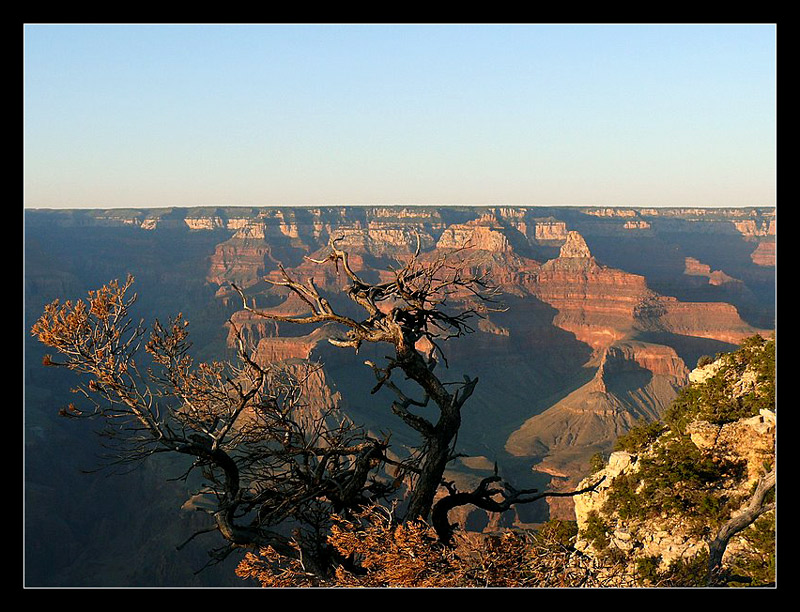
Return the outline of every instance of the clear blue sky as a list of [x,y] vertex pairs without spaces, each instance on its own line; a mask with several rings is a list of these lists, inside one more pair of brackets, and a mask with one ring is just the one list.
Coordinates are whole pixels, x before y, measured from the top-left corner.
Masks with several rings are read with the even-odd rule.
[[24,25],[24,205],[30,207],[109,207],[385,204],[474,204],[663,206],[772,206],[776,197],[776,27],[772,25],[302,25],[45,25]]

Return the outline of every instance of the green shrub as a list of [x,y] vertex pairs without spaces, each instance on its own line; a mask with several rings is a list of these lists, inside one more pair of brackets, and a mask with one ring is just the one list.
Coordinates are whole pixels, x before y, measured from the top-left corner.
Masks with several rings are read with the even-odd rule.
[[730,510],[730,501],[718,495],[717,489],[720,482],[727,477],[741,477],[743,463],[714,459],[698,449],[688,436],[671,433],[661,437],[646,455],[640,456],[638,470],[616,477],[608,490],[608,495],[603,511],[610,514],[614,513],[623,520],[634,519],[644,520],[655,517],[665,512],[680,515],[705,530],[717,524],[727,516]]
[[776,575],[776,567],[775,546],[776,538],[774,514],[761,516],[752,526],[741,533],[748,545],[742,552],[734,558],[731,564],[733,573],[746,577],[751,586],[766,586],[774,584]]
[[707,552],[702,552],[692,557],[676,559],[665,570],[657,570],[652,581],[654,585],[670,587],[705,587],[707,578],[708,556]]
[[636,574],[637,582],[644,585],[657,583],[659,580],[659,566],[661,561],[661,557],[657,555],[650,556],[639,558],[636,562]]
[[596,511],[592,511],[588,513],[585,525],[581,535],[584,539],[591,543],[596,550],[601,551],[605,550],[610,543],[609,535],[610,531],[609,527],[600,517]]
[[618,438],[615,444],[615,450],[628,452],[632,454],[637,454],[645,449],[657,439],[667,428],[664,424],[658,421],[651,422],[642,422],[638,423],[627,432]]
[[[715,374],[700,384],[692,385],[683,389],[665,413],[664,420],[672,430],[683,432],[687,424],[695,420],[703,420],[715,424],[722,424],[757,415],[761,409],[775,410],[775,341],[765,339],[757,335],[744,340],[737,351],[719,356],[720,368]],[[747,369],[755,372],[756,388],[744,394],[737,394],[733,392],[734,383],[740,380]]]
[[714,358],[710,356],[706,355],[704,355],[699,358],[697,362],[697,366],[696,367],[700,368],[710,364],[714,362]]
[[590,473],[594,474],[600,471],[605,468],[606,463],[606,459],[603,454],[598,452],[590,458]]

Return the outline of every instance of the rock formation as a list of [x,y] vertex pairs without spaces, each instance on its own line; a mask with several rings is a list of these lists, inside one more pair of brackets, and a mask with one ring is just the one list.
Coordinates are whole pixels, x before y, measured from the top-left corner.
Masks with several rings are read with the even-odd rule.
[[[529,419],[509,436],[505,449],[514,456],[540,457],[540,462],[533,468],[566,478],[587,472],[590,459],[594,454],[607,451],[618,438],[638,422],[657,420],[666,407],[675,397],[678,390],[688,382],[688,369],[671,347],[622,340],[604,349],[593,378],[543,412]],[[570,506],[562,504],[562,511]],[[560,518],[569,518],[568,512]]]
[[[580,535],[577,548],[592,556],[623,555],[629,568],[635,568],[639,562],[654,560],[654,570],[663,573],[676,563],[689,561],[698,554],[709,552],[709,544],[721,524],[742,511],[760,479],[775,466],[776,412],[767,408],[759,408],[757,414],[718,422],[696,418],[687,424],[682,434],[675,424],[666,427],[648,443],[631,449],[613,452],[601,470],[584,479],[578,486],[582,487],[599,482],[595,491],[575,497],[574,507]],[[760,363],[759,351],[775,350],[767,341],[752,352],[757,356],[731,376],[725,375],[723,396],[717,391],[707,396],[718,399],[761,396],[768,398],[774,391],[774,370],[771,382],[766,374],[770,362]],[[721,379],[715,377],[722,367],[728,367],[730,357],[724,356],[712,364],[691,372],[692,386],[703,393],[704,385],[718,390]],[[734,566],[736,557],[753,555],[753,545],[746,540],[754,532],[745,530],[733,538],[727,548],[723,562]],[[667,470],[678,470],[681,461],[690,461],[699,467],[691,480],[677,472],[672,477]],[[656,477],[672,484],[674,491],[650,490],[650,479]],[[665,500],[637,500],[637,496],[660,495]],[[682,497],[679,504],[672,503],[669,496],[674,494]],[[664,453],[672,453],[675,457],[663,462]],[[664,464],[657,470],[649,466]]]
[[[458,440],[466,457],[455,465],[456,476],[467,479],[482,474],[480,467],[497,461],[523,485],[570,487],[585,474],[588,459],[641,418],[657,418],[686,379],[686,370],[701,356],[730,349],[743,338],[774,326],[775,209],[653,209],[578,207],[493,207],[357,206],[349,207],[223,207],[138,210],[28,210],[25,214],[25,300],[28,319],[53,298],[76,298],[114,278],[136,276],[142,316],[149,320],[183,312],[191,323],[196,349],[204,359],[225,355],[229,316],[264,362],[322,363],[315,402],[334,403],[375,432],[397,426],[385,397],[369,395],[375,379],[363,364],[365,357],[329,347],[326,337],[334,331],[270,323],[246,315],[230,283],[243,287],[256,306],[298,313],[305,307],[263,279],[275,280],[280,265],[302,280],[312,275],[322,291],[336,297],[344,279],[331,267],[314,264],[332,238],[352,253],[352,265],[369,280],[389,279],[389,268],[413,253],[419,243],[423,257],[434,257],[468,246],[471,262],[501,287],[508,308],[474,320],[475,333],[445,345],[453,378],[480,376]],[[31,426],[45,422],[55,391],[27,376],[26,415]],[[529,511],[521,522],[538,522],[552,516],[572,516],[571,501]],[[59,490],[44,468],[27,476],[34,484]],[[33,372],[42,356],[34,349],[26,350],[26,367]],[[414,439],[400,428],[393,439],[401,445]],[[454,298],[454,309],[466,305]]]
[[752,262],[757,265],[767,267],[774,267],[776,263],[776,243],[773,241],[759,241],[758,245],[751,255]]

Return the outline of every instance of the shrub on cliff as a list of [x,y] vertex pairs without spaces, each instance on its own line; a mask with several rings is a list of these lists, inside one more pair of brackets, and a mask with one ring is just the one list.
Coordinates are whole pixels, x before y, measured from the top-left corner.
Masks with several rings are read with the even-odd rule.
[[742,462],[722,459],[703,452],[686,436],[669,433],[661,437],[656,444],[652,445],[650,451],[639,458],[639,469],[617,477],[610,488],[604,511],[610,514],[615,513],[624,520],[633,519],[646,520],[666,513],[682,517],[685,522],[691,524],[699,535],[705,534],[727,516],[737,500],[732,500],[719,492],[719,485],[725,478],[741,476]]
[[695,420],[703,420],[715,424],[722,424],[757,415],[761,409],[775,410],[775,339],[767,340],[758,335],[745,339],[737,351],[719,356],[715,362],[716,372],[700,384],[692,385],[682,390],[663,416],[670,429],[682,432],[687,424]]
[[659,436],[665,432],[667,428],[664,424],[658,421],[648,421],[638,423],[627,432],[618,438],[615,444],[615,450],[620,450],[634,454],[643,450],[657,440]]
[[[706,376],[684,389],[666,412],[664,422],[640,423],[617,441],[616,450],[631,454],[630,466],[615,476],[597,501],[598,505],[584,517],[580,536],[602,555],[616,532],[633,534],[633,540],[652,539],[652,532],[678,533],[688,541],[707,542],[707,549],[688,548],[695,552],[665,567],[657,555],[639,556],[630,552],[640,580],[648,584],[692,586],[702,583],[724,584],[732,579],[767,585],[774,580],[774,515],[765,514],[774,508],[774,461],[771,438],[774,431],[766,425],[770,418],[758,415],[764,409],[775,410],[775,342],[756,336],[745,340],[736,352],[718,356],[714,363],[706,365]],[[722,557],[732,536],[742,533],[741,544],[722,572]],[[694,576],[698,567],[708,568],[700,580]],[[638,546],[628,541],[627,550],[635,551]]]
[[708,355],[703,355],[698,359],[696,367],[700,368],[711,364],[714,360],[714,358]]

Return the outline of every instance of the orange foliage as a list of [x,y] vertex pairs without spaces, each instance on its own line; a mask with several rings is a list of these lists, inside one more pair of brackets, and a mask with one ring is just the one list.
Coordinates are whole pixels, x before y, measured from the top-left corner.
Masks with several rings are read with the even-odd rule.
[[323,586],[317,576],[305,570],[301,559],[291,559],[278,553],[271,546],[260,550],[258,555],[248,552],[236,568],[236,575],[245,580],[250,579],[258,581],[262,587],[268,588],[277,587],[302,587]]
[[586,579],[587,572],[567,568],[573,551],[544,531],[534,535],[509,530],[498,534],[461,533],[457,535],[453,545],[447,546],[439,542],[433,529],[423,522],[396,523],[387,509],[373,507],[352,521],[336,517],[328,541],[347,563],[338,565],[333,576],[326,580],[313,580],[299,560],[289,561],[270,550],[262,550],[259,555],[248,553],[237,569],[237,576],[255,580],[265,587],[307,586],[432,588],[571,586]]

